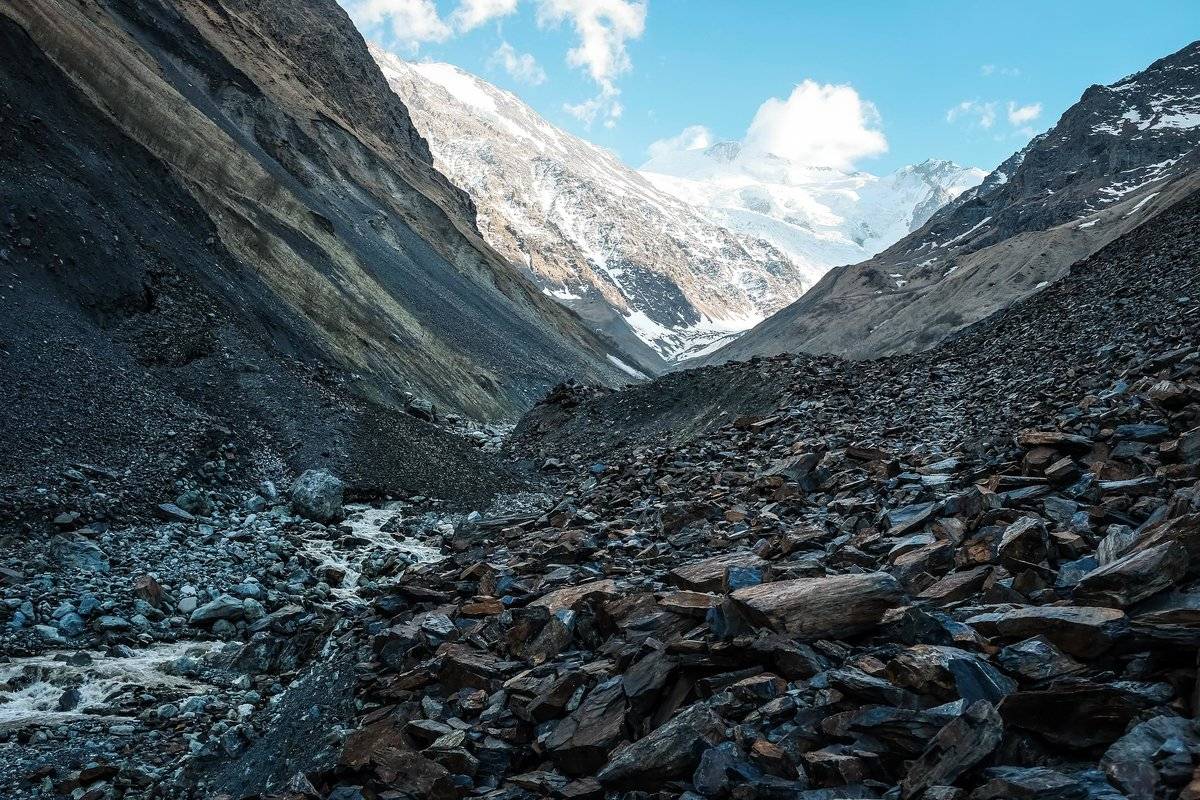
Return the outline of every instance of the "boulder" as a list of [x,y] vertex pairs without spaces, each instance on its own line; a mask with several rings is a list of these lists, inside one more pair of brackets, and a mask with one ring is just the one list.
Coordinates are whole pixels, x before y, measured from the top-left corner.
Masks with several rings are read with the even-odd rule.
[[816,639],[828,637],[841,638],[870,629],[879,624],[886,612],[904,604],[906,596],[898,581],[887,573],[876,572],[772,582],[737,590],[731,596],[738,609],[751,623],[800,637]]
[[204,625],[212,623],[218,620],[230,620],[240,618],[243,613],[243,601],[229,594],[223,594],[213,600],[196,608],[188,618],[191,625]]
[[[1109,649],[1128,621],[1121,610],[1100,607],[1055,606],[1023,607],[1000,615],[994,622],[997,632],[1005,638],[1025,638],[1041,635],[1068,654],[1082,658],[1092,658]],[[973,619],[968,619],[966,624],[972,624]]]
[[989,702],[981,700],[968,707],[963,714],[947,723],[933,738],[923,753],[912,763],[900,785],[901,800],[916,800],[930,787],[951,785],[961,775],[992,753],[1000,743],[1005,730],[1000,716]]
[[344,485],[340,480],[325,470],[311,469],[304,472],[293,484],[290,490],[291,508],[293,512],[305,518],[324,523],[335,522],[343,518],[343,503]]
[[731,568],[750,569],[763,568],[769,565],[767,561],[751,551],[735,551],[711,557],[673,569],[669,574],[670,582],[683,589],[698,592],[721,592],[726,590],[726,575]]

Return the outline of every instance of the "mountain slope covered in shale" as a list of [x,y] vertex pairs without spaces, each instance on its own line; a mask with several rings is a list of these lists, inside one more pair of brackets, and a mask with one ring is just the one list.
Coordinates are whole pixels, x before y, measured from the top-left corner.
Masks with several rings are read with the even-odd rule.
[[471,202],[432,167],[428,148],[382,77],[346,14],[333,2],[198,0],[80,3],[63,0],[19,0],[0,7],[1,60],[0,259],[7,277],[2,320],[5,439],[0,482],[17,483],[15,476],[80,462],[142,462],[147,473],[198,438],[228,438],[213,429],[238,429],[266,458],[305,464],[331,456],[380,485],[408,468],[396,451],[412,437],[437,437],[388,411],[403,406],[406,391],[477,419],[513,418],[556,382],[570,375],[603,382],[628,381],[627,360],[511,269],[478,237]]
[[1200,44],[1199,40],[1111,85],[1093,85],[1065,112],[1055,126],[1001,164],[976,187],[961,194],[916,231],[870,260],[833,270],[803,296],[731,344],[706,357],[710,363],[785,352],[835,353],[859,359],[923,349],[1057,280],[1072,263],[1100,249],[1194,189],[1200,167]]

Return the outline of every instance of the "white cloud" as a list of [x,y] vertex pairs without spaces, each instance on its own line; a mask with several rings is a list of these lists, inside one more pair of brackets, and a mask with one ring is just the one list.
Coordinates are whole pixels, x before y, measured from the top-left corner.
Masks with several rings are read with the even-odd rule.
[[455,29],[461,32],[468,32],[492,20],[506,16],[515,12],[517,8],[517,0],[462,0],[450,17]]
[[1028,123],[1038,118],[1042,112],[1042,107],[1041,103],[1034,103],[1022,106],[1018,106],[1015,101],[1009,101],[1007,105],[1007,117],[1011,125],[1017,127],[1024,126]]
[[424,42],[439,42],[447,40],[452,34],[451,28],[440,18],[432,0],[351,0],[342,3],[358,27],[389,27],[399,45],[411,53],[416,51]]
[[563,110],[580,121],[586,126],[590,127],[604,108],[605,104],[605,98],[598,96],[576,104],[563,104]]
[[586,68],[593,80],[602,85],[612,80],[629,69],[631,65],[626,48],[626,41],[640,37],[645,30],[646,3],[627,0],[539,0],[538,22],[544,26],[554,26],[569,20],[579,38],[579,44],[568,52],[567,61],[573,66]]
[[990,77],[996,75],[1007,77],[1018,77],[1021,73],[1021,69],[1014,67],[1001,66],[994,64],[985,64],[980,67],[980,74],[985,77]]
[[997,117],[997,102],[993,101],[984,102],[976,101],[963,101],[947,111],[945,118],[947,122],[954,123],[961,119],[973,120],[978,126],[984,129],[991,129],[995,124]]
[[714,140],[710,130],[702,125],[687,126],[679,135],[654,141],[647,149],[647,156],[651,159],[659,158],[678,152],[705,149],[712,145]]
[[646,3],[635,0],[538,0],[538,24],[544,27],[557,26],[569,21],[578,38],[578,45],[567,52],[567,61],[571,66],[584,69],[599,87],[597,95],[581,103],[564,105],[565,110],[590,126],[599,115],[605,117],[605,127],[612,127],[623,110],[616,98],[621,92],[614,81],[632,67],[626,46],[627,42],[641,37],[645,30]]
[[748,149],[772,153],[801,164],[848,169],[857,159],[882,154],[888,150],[887,140],[880,128],[881,121],[877,110],[873,104],[862,99],[851,85],[818,84],[810,79],[795,87],[787,99],[770,98],[759,107],[746,134],[745,143]]
[[[964,120],[984,130],[991,130],[997,125],[1001,103],[997,101],[966,100],[959,103],[947,111],[945,117],[947,122],[953,124]],[[1006,120],[1013,130],[1012,135],[1019,136],[1033,136],[1029,123],[1037,119],[1042,113],[1042,104],[1037,102],[1020,106],[1016,101],[1010,100],[1004,104]],[[1004,134],[997,134],[997,138],[1003,138]]]
[[493,53],[488,62],[489,66],[502,68],[513,78],[523,83],[534,85],[539,85],[545,82],[546,78],[545,72],[532,54],[524,53],[518,53],[508,42],[504,42]]

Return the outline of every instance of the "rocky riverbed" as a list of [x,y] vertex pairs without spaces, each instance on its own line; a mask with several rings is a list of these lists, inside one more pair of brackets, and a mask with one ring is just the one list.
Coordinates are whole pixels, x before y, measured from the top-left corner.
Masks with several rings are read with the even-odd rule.
[[862,364],[792,355],[672,376],[622,393],[562,385],[522,421],[496,463],[529,465],[528,492],[503,495],[472,508],[421,495],[349,504],[338,476],[316,468],[275,485],[186,482],[151,521],[59,511],[43,535],[25,526],[6,538],[0,623],[0,793],[15,797],[487,798],[901,800],[1200,798],[1197,667],[1200,650],[1200,267],[1199,198],[1076,266],[1064,280],[929,354]]

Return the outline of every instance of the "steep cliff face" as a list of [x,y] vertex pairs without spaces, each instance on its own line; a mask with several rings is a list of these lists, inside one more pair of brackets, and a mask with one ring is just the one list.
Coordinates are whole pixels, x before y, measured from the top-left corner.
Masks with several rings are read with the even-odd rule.
[[977,187],[963,193],[918,230],[871,260],[831,272],[802,298],[709,359],[716,361],[797,350],[867,357],[924,348],[1054,281],[1073,263],[1121,236],[1192,190],[1200,160],[1200,50],[1199,41],[1110,86],[1092,86],[1053,128],[1005,161]]
[[[9,277],[0,332],[6,351],[3,379],[18,395],[4,412],[6,435],[23,436],[21,454],[47,449],[64,463],[104,457],[136,460],[157,451],[134,438],[255,425],[263,438],[284,437],[275,455],[299,462],[349,458],[360,443],[390,464],[412,436],[406,420],[382,422],[408,391],[477,418],[513,417],[553,384],[567,377],[614,383],[630,379],[616,364],[630,361],[508,267],[477,235],[471,201],[437,172],[403,105],[387,87],[347,16],[333,1],[133,0],[79,3],[62,0],[18,0],[0,7],[5,58],[0,59],[0,187],[0,258]],[[5,448],[4,476],[29,467],[13,448]],[[370,483],[384,486],[388,476],[374,473]],[[63,436],[64,426],[78,428],[78,437]]]

